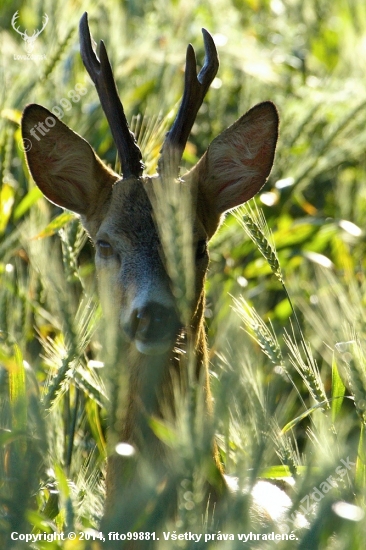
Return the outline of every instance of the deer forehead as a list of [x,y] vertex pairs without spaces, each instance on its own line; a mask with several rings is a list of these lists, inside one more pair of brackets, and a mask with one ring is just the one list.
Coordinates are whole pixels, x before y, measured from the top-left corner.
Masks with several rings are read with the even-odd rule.
[[158,242],[158,237],[154,222],[151,202],[145,189],[146,182],[142,179],[132,178],[128,180],[120,180],[113,186],[109,200],[109,205],[105,216],[102,221],[96,236],[96,240],[113,240],[114,246],[127,241],[131,246],[136,246],[143,243],[150,244]]
[[[156,223],[156,213],[153,205],[157,200],[154,187],[158,182],[158,177],[133,178],[119,180],[113,187],[107,202],[103,217],[99,222],[99,227],[95,228],[93,237],[95,241],[102,240],[110,241],[115,247],[123,249],[145,248],[151,251],[160,247],[160,241]],[[192,220],[193,226],[193,236],[196,240],[202,238],[203,228],[197,216]],[[163,226],[164,222],[160,215],[158,224]],[[181,185],[177,181],[175,185]]]

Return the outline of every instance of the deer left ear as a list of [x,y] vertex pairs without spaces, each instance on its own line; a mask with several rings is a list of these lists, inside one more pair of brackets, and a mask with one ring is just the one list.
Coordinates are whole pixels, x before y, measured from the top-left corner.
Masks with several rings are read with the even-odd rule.
[[24,143],[27,147],[26,156],[28,166],[34,180],[45,196],[52,202],[59,206],[88,217],[89,213],[95,209],[95,204],[102,204],[102,198],[110,193],[114,184],[120,177],[105,165],[95,153],[89,143],[65,125],[52,113],[43,107],[32,103],[26,107],[23,114],[21,126]]
[[203,157],[190,173],[190,177],[197,182],[199,187],[198,191],[209,204],[209,209],[217,214],[221,214],[248,201],[260,190],[265,183],[270,173],[273,163],[278,134],[279,119],[276,107],[270,102],[265,102],[255,106],[239,119],[235,123],[213,140]]

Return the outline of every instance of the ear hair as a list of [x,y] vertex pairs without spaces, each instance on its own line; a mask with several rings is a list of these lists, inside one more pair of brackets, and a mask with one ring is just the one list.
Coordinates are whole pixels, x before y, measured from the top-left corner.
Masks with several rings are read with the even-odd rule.
[[[197,176],[199,180],[199,190],[217,215],[242,204],[254,196],[264,185],[272,167],[278,135],[278,113],[273,103],[265,102],[255,106],[215,139],[213,141],[197,166]],[[190,173],[192,178],[195,167]]]
[[48,199],[57,205],[83,215],[87,215],[100,200],[100,195],[110,191],[112,186],[120,177],[105,165],[95,153],[87,141],[70,129],[48,110],[36,104],[26,106],[21,122],[23,139],[31,146],[26,153],[27,163],[33,178],[37,185]]

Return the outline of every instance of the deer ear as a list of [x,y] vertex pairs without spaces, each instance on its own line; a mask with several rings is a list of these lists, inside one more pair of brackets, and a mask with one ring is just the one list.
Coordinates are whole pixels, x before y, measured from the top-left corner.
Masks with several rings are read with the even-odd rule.
[[210,209],[218,215],[244,203],[253,197],[264,185],[272,167],[278,135],[278,113],[273,103],[265,102],[255,106],[239,119],[235,123],[213,140],[205,154],[191,172],[197,170],[199,192],[203,197],[203,201],[207,201]]
[[83,215],[87,215],[95,206],[100,198],[101,193],[110,192],[112,186],[120,177],[106,166],[94,152],[88,142],[70,129],[48,110],[36,104],[31,104],[26,107],[24,111],[21,124],[22,128],[23,143],[30,172],[37,185],[48,199],[57,205]]

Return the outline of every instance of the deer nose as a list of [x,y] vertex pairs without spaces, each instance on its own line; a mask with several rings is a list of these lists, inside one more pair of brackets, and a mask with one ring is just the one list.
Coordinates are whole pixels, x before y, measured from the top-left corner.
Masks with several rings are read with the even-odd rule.
[[180,324],[174,308],[170,308],[154,302],[151,302],[144,306],[133,310],[128,323],[123,327],[129,339],[151,344],[158,343],[163,341],[169,342],[173,340],[178,331]]

